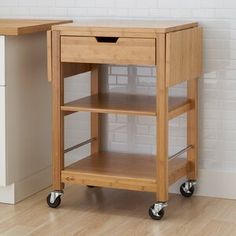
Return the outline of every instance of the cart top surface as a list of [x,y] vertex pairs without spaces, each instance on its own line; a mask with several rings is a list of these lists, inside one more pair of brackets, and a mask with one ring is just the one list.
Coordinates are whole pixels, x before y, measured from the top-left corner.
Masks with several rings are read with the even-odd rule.
[[51,28],[54,30],[60,30],[65,32],[67,31],[86,32],[86,31],[91,33],[99,31],[105,31],[103,32],[110,31],[133,32],[142,33],[140,32],[147,33],[164,33],[181,30],[198,26],[197,22],[178,21],[158,20],[117,20],[103,19],[98,20],[82,20],[77,22],[66,24],[60,25],[56,25]]
[[0,35],[10,35],[14,36],[28,34],[50,30],[52,25],[59,24],[67,23],[68,22],[73,22],[69,20],[47,20],[39,19],[41,20],[31,19],[0,19]]

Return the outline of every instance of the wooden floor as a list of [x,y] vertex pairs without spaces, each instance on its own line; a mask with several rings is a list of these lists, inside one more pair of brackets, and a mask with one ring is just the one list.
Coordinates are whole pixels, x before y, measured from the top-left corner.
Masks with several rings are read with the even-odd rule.
[[42,236],[49,235],[65,236],[70,235],[90,235],[95,236],[99,235],[118,236],[144,236],[148,235],[163,236],[193,236],[199,236],[236,235],[236,201],[210,198],[204,197],[193,197],[190,199],[185,199],[178,195],[171,195],[171,199],[167,208],[165,218],[161,221],[154,221],[148,218],[147,210],[154,201],[154,194],[128,191],[97,188],[92,189],[78,186],[72,186],[67,188],[61,206],[57,209],[51,209],[46,205],[45,198],[50,190],[48,189],[41,192],[14,206],[2,204],[0,204],[0,235],[20,236],[23,235],[38,235]]

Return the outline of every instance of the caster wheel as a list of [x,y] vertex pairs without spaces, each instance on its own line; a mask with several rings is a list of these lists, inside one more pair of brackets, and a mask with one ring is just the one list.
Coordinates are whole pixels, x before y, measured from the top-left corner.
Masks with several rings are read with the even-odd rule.
[[164,215],[165,212],[163,208],[159,210],[159,211],[155,209],[155,204],[153,204],[149,209],[149,216],[154,220],[161,220]]
[[88,188],[95,188],[97,186],[87,185]]
[[53,193],[50,193],[47,197],[47,202],[48,206],[52,208],[56,208],[60,205],[61,201],[61,195],[57,196],[54,201],[55,202],[51,202],[51,194]]
[[194,186],[195,185],[191,184],[191,182],[187,182],[183,183],[180,187],[180,191],[181,195],[187,198],[188,198],[192,196],[194,192]]

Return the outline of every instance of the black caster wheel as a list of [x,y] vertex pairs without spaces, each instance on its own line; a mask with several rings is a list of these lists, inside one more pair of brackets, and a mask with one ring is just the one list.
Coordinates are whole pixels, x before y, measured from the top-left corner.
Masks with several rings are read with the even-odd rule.
[[193,195],[194,191],[194,185],[190,182],[187,182],[183,183],[180,187],[180,191],[181,195],[187,198],[191,197]]
[[160,209],[159,212],[156,208],[155,210],[155,204],[153,204],[149,209],[149,216],[154,220],[161,220],[165,213],[164,208]]
[[51,198],[51,194],[53,193],[50,193],[47,197],[47,202],[48,206],[52,208],[56,208],[60,205],[61,201],[61,195],[58,195],[52,203]]

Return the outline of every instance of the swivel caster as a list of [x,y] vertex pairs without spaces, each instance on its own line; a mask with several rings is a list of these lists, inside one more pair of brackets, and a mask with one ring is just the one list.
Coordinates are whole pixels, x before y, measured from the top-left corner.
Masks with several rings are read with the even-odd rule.
[[158,202],[154,204],[149,208],[149,215],[152,219],[157,220],[161,220],[164,215],[165,211],[164,213],[164,208],[167,207],[167,203],[165,202]]
[[54,191],[50,193],[47,197],[47,202],[48,206],[52,208],[56,208],[60,205],[61,201],[61,197],[63,194],[63,192],[61,191]]
[[183,196],[187,198],[187,197],[191,197],[193,195],[194,191],[194,185],[196,185],[196,181],[189,180],[187,181],[180,186],[180,192],[182,195]]

